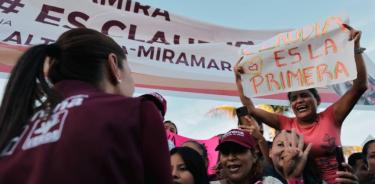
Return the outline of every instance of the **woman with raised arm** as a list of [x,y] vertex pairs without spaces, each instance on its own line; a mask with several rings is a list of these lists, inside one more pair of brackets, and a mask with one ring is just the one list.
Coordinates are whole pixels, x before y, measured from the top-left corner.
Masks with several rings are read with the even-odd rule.
[[364,49],[360,47],[360,41],[361,33],[347,25],[343,25],[350,31],[349,40],[354,42],[355,59],[357,71],[357,78],[353,82],[353,86],[337,101],[330,106],[324,111],[320,113],[317,112],[317,108],[320,103],[320,98],[316,89],[312,89],[290,92],[288,94],[290,105],[295,115],[295,118],[290,118],[279,114],[271,113],[255,107],[251,100],[244,95],[240,74],[244,70],[238,66],[238,62],[235,68],[236,83],[240,96],[241,102],[247,107],[249,114],[257,118],[268,125],[276,129],[284,129],[291,130],[293,127],[297,133],[304,136],[305,142],[313,144],[311,152],[318,166],[321,170],[323,175],[323,179],[330,184],[335,183],[336,173],[338,166],[335,156],[334,150],[337,145],[341,145],[340,138],[342,123],[363,93],[367,90],[367,75],[362,55]]
[[133,98],[134,85],[130,70],[123,50],[113,39],[94,30],[88,29],[72,29],[62,34],[54,44],[48,45],[36,45],[27,50],[18,61],[11,74],[5,91],[0,110],[0,183],[8,184],[25,183],[52,184],[105,183],[172,183],[170,164],[167,141],[162,122],[162,116],[153,102],[143,97]]

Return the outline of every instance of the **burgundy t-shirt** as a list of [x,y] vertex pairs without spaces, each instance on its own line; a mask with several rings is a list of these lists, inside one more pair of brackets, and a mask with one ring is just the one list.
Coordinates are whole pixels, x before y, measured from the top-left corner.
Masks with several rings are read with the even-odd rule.
[[150,183],[165,184],[172,183],[169,153],[161,115],[154,104],[146,99],[107,94],[86,83],[78,81],[61,81],[55,87],[63,94],[65,99],[54,108],[52,116],[47,120],[42,111],[37,112],[32,118],[21,134],[13,139],[1,153],[0,160],[0,184],[36,183],[40,184],[109,183],[120,183],[135,184]]

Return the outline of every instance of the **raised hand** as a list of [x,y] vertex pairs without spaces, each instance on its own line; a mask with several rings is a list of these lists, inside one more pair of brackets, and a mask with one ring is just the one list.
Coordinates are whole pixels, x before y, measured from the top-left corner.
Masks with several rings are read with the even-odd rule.
[[[243,57],[243,55],[237,62],[234,67],[234,71],[235,75],[236,84],[239,94],[240,99],[243,105],[245,105],[248,109],[249,107],[253,108],[254,106],[252,102],[249,98],[244,95],[242,83],[241,76],[244,72],[243,73],[243,68],[239,66],[239,63],[242,61]],[[248,110],[250,110],[249,108]]]
[[[308,155],[312,145],[311,143],[304,149],[304,140],[302,135],[300,135],[299,139],[294,129],[292,129],[290,140],[286,138],[285,144],[284,142],[285,149],[281,156],[283,159],[283,173],[286,178],[294,178],[302,176],[302,173],[305,167],[308,157]],[[286,131],[284,130],[282,132],[287,138],[286,134]]]
[[280,129],[280,125],[279,122],[278,117],[276,114],[272,113],[259,109],[256,108],[253,103],[252,100],[244,95],[241,76],[244,72],[243,68],[238,64],[242,61],[243,57],[241,57],[237,62],[234,67],[234,71],[237,89],[239,94],[240,99],[243,105],[246,106],[249,113],[249,115],[253,116],[260,119],[263,122],[269,126],[270,126],[276,129]]
[[272,163],[272,161],[270,157],[269,156],[269,148],[267,143],[260,130],[260,128],[258,124],[254,118],[247,116],[242,116],[241,119],[243,123],[242,125],[239,125],[239,128],[245,131],[250,133],[257,141],[261,152],[268,163]]
[[336,121],[342,123],[353,108],[354,106],[364,93],[367,89],[367,83],[368,78],[365,63],[362,54],[365,48],[361,48],[360,45],[361,32],[349,26],[350,25],[343,24],[344,27],[349,30],[349,41],[354,40],[354,57],[356,65],[357,74],[357,78],[353,82],[353,86],[337,101],[333,105],[334,112]]
[[361,31],[357,30],[346,24],[344,24],[342,25],[350,31],[349,36],[349,41],[350,41],[354,40],[355,42],[355,48],[359,48],[360,46]]
[[249,116],[245,116],[241,117],[245,124],[239,125],[239,129],[241,129],[251,134],[255,139],[259,140],[263,140],[264,138],[261,132],[260,133],[260,128],[258,124],[254,118],[250,118]]

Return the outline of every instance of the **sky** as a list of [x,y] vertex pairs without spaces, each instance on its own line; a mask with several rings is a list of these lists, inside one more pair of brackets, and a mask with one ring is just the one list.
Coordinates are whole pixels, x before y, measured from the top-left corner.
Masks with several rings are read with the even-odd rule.
[[[307,1],[293,0],[264,0],[260,1],[240,0],[233,0],[229,1],[219,0],[137,0],[143,4],[147,4],[157,8],[168,10],[170,14],[175,14],[195,20],[234,28],[258,30],[298,28],[310,23],[323,20],[328,16],[337,15],[348,15],[350,19],[350,25],[355,28],[362,31],[361,46],[367,48],[365,53],[375,62],[375,18],[375,1],[371,0],[332,0],[328,1],[324,0]],[[194,99],[172,96],[165,96],[168,102],[168,107],[166,119],[174,121],[177,125],[179,134],[188,137],[198,139],[206,139],[229,130],[236,127],[236,120],[225,115],[212,117],[206,114],[215,107],[222,105],[228,105],[238,107],[243,106],[238,102],[233,102],[212,100]],[[375,116],[375,112],[367,110],[353,110],[344,122],[341,134],[341,140],[343,145],[362,145],[368,134],[375,138],[375,122],[371,119]],[[268,137],[267,130],[264,136]],[[143,91],[138,91],[139,95]]]

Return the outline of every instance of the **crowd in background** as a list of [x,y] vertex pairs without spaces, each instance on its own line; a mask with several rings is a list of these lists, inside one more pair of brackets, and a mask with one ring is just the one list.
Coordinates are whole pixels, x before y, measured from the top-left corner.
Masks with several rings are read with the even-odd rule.
[[[262,135],[260,125],[256,124],[255,120],[248,118],[244,118],[245,122],[242,122],[238,129],[234,129],[224,134],[217,135],[221,137],[220,143],[216,149],[219,153],[219,158],[214,168],[207,168],[207,152],[205,145],[193,140],[186,141],[181,147],[176,147],[170,148],[171,158],[172,174],[173,180],[177,183],[189,184],[190,183],[209,183],[213,184],[240,183],[307,183],[311,184],[322,183],[328,183],[322,179],[322,174],[309,153],[311,149],[311,144],[304,144],[303,136],[296,133],[294,129],[290,131],[283,130],[277,133],[272,142],[266,141],[264,137],[255,138],[254,134]],[[363,151],[355,153],[349,156],[346,163],[341,163],[342,168],[338,169],[335,179],[338,183],[361,183],[368,184],[375,183],[375,140],[369,140],[363,147]],[[177,126],[169,120],[164,122],[165,130],[177,134]],[[208,169],[215,170],[214,174],[208,175]],[[248,125],[252,130],[248,129],[239,128]],[[263,142],[266,147],[261,149]]]

